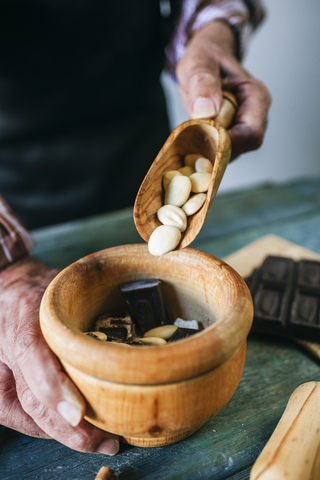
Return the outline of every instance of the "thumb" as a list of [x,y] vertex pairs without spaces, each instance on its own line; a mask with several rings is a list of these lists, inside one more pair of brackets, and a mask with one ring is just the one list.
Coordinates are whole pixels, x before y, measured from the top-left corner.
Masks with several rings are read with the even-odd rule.
[[215,117],[220,110],[222,102],[222,93],[220,71],[219,66],[212,60],[208,65],[208,61],[196,54],[195,50],[191,48],[186,50],[185,54],[178,64],[176,73],[178,78],[181,95],[187,112],[191,118],[211,117]]

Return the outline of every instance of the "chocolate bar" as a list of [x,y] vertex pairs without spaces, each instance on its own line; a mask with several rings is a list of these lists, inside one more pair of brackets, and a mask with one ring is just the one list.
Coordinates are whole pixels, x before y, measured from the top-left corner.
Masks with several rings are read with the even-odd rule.
[[123,284],[119,286],[120,291],[124,298],[128,306],[142,333],[143,334],[149,330],[158,326],[172,323],[170,314],[165,304],[161,286],[161,281],[157,279],[147,279]]
[[251,292],[254,305],[254,319],[251,331],[315,341],[320,341],[320,262],[304,260],[296,262],[289,258],[268,256],[263,263],[246,281]]

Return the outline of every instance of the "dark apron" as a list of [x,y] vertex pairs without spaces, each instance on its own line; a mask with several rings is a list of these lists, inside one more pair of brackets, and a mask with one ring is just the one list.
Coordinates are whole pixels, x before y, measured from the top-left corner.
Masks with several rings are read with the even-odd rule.
[[160,14],[158,0],[32,0],[0,0],[0,192],[28,227],[33,228],[66,221],[133,205],[138,188],[151,163],[169,134],[169,130],[164,98],[159,79],[164,59],[163,21]]

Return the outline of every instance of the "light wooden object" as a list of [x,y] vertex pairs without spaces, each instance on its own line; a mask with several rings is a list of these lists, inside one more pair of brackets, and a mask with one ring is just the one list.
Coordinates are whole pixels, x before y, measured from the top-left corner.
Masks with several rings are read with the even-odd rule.
[[[160,258],[150,255],[145,244],[122,246],[104,250],[88,256],[69,266],[58,275],[49,286],[43,298],[40,311],[40,322],[45,339],[87,401],[86,419],[101,428],[120,435],[128,442],[135,445],[152,446],[168,444],[184,438],[198,429],[224,406],[233,394],[241,377],[245,358],[246,338],[251,326],[253,314],[251,296],[245,283],[235,271],[219,259],[195,250],[186,249],[169,253]],[[127,347],[99,342],[81,333],[90,330],[93,321],[99,314],[124,310],[125,304],[118,289],[118,285],[135,280],[155,277],[162,280],[165,297],[174,316],[201,321],[206,328],[195,336],[162,346]]]
[[251,471],[250,480],[318,480],[320,476],[320,382],[310,382],[299,386],[293,393],[290,398],[288,404],[282,417],[274,432],[265,447],[256,461]]
[[99,471],[97,475],[94,480],[114,480],[114,472],[110,467],[106,466],[102,466]]
[[181,249],[189,245],[199,233],[205,220],[209,209],[214,199],[231,156],[231,145],[229,136],[225,129],[231,124],[236,110],[237,103],[235,97],[228,92],[224,92],[224,96],[221,110],[215,121],[208,118],[189,120],[179,125],[171,134],[155,159],[141,185],[137,195],[134,207],[134,219],[137,230],[143,239],[148,242],[151,234],[161,224],[157,217],[156,212],[164,203],[164,193],[162,185],[162,178],[167,171],[180,169],[184,164],[183,160],[185,155],[191,153],[199,153],[213,162],[212,178],[207,193],[206,201],[200,210],[188,218],[187,228],[183,235],[177,248]]
[[320,261],[320,255],[306,248],[275,235],[270,234],[264,236],[240,249],[224,258],[224,261],[234,268],[243,278],[248,277],[254,269],[260,266],[268,255],[273,255],[291,258],[296,261],[304,259]]

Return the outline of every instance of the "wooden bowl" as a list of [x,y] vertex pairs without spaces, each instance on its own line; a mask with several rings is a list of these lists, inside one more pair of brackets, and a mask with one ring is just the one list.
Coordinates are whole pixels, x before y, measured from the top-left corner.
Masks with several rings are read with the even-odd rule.
[[[251,296],[243,279],[229,266],[222,261],[205,253],[188,248],[157,257],[150,255],[146,245],[138,244],[106,249],[83,258],[63,270],[50,284],[43,298],[40,311],[40,323],[45,339],[85,398],[87,403],[86,419],[96,426],[119,435],[128,443],[140,446],[157,446],[172,443],[187,437],[198,429],[224,406],[232,396],[240,380],[244,366],[246,347],[246,338],[252,324],[253,310]],[[126,346],[100,342],[82,333],[91,329],[92,322],[99,314],[124,310],[125,305],[117,286],[123,283],[145,278],[159,278],[163,283],[164,296],[174,316],[183,318],[200,320],[206,328],[195,336],[162,346]]]

